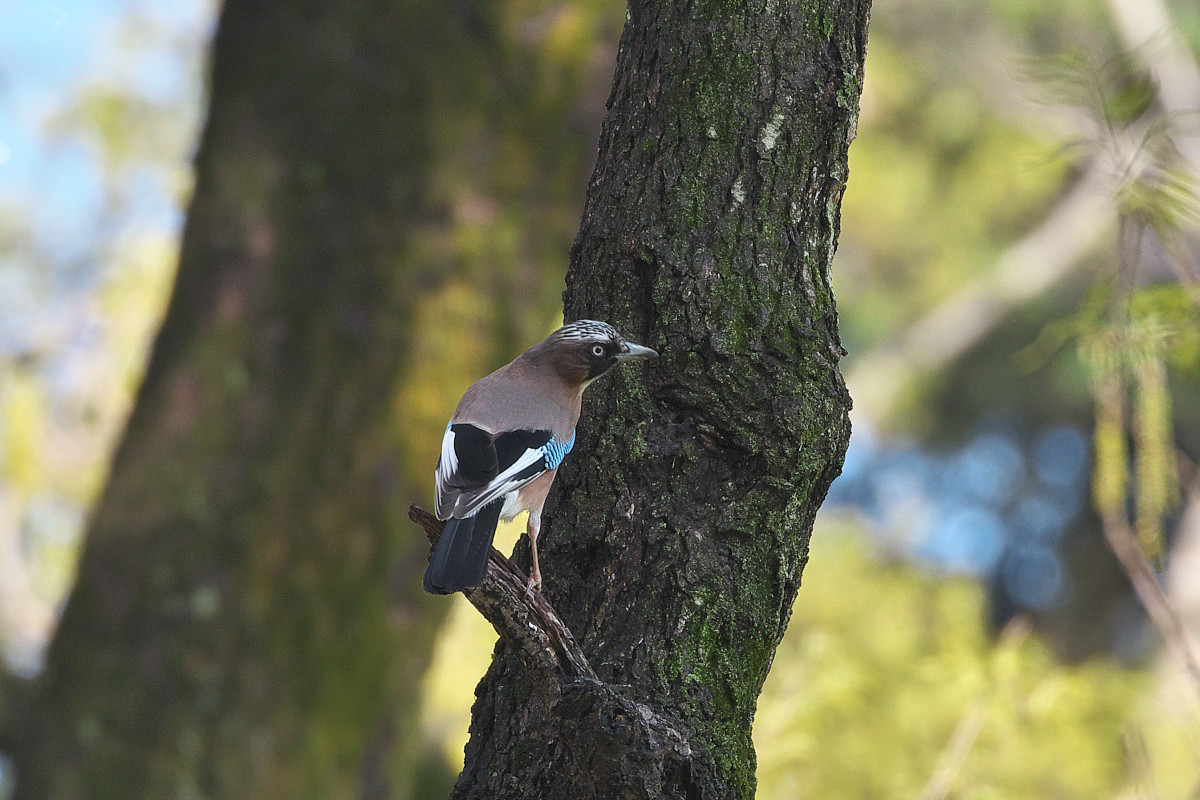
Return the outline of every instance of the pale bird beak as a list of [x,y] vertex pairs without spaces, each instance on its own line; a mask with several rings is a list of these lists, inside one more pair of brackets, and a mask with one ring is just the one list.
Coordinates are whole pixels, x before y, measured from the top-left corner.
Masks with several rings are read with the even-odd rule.
[[657,358],[659,354],[654,350],[650,348],[628,342],[624,342],[621,349],[616,355],[616,359],[620,361],[647,360],[645,359]]

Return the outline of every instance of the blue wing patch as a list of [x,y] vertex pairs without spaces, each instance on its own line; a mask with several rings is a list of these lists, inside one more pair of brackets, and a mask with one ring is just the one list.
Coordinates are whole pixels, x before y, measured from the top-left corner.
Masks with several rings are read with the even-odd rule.
[[567,442],[556,440],[549,431],[517,430],[494,435],[467,423],[458,423],[447,426],[437,470],[435,511],[440,519],[465,517],[497,498],[518,490],[544,472],[557,468],[574,446],[575,432]]
[[563,442],[556,439],[552,438],[541,447],[544,458],[546,469],[555,469],[561,464],[565,457],[573,448],[575,440],[575,431],[572,431],[570,440]]

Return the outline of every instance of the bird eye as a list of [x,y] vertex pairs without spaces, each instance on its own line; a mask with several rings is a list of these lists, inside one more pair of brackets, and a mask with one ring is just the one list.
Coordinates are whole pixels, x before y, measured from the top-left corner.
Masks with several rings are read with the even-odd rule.
[[598,358],[603,356],[605,351],[602,345],[597,344],[592,347],[591,351],[593,356]]

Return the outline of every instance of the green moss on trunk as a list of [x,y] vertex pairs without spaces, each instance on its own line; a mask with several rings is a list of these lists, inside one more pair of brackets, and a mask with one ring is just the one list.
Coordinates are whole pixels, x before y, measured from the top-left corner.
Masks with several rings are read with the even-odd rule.
[[[564,294],[567,318],[603,318],[663,354],[643,371],[622,372],[590,389],[575,451],[562,468],[548,508],[549,531],[540,547],[547,594],[563,614],[601,678],[679,719],[707,772],[670,776],[655,786],[608,785],[580,751],[579,715],[554,699],[516,697],[529,678],[503,645],[478,693],[466,763],[454,797],[752,797],[755,784],[751,727],[757,697],[787,623],[807,556],[813,518],[842,462],[849,435],[849,399],[836,366],[841,352],[829,272],[838,232],[838,212],[861,83],[870,2],[652,3],[633,0],[622,40],[612,95]],[[512,760],[516,740],[536,742],[543,756],[534,766]],[[612,748],[622,746],[614,724]]]

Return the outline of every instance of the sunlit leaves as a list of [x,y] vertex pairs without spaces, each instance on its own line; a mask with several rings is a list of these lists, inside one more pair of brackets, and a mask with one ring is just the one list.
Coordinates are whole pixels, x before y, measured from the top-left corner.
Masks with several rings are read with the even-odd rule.
[[760,700],[755,725],[760,798],[919,798],[967,716],[979,715],[977,736],[964,753],[949,753],[954,773],[947,796],[960,798],[1009,797],[1103,798],[1113,796],[1126,779],[1120,734],[1146,679],[1101,662],[1074,667],[1062,667],[1034,637],[1013,636],[994,646],[984,629],[982,590],[968,580],[952,581],[917,574],[872,554],[852,527],[824,528],[814,538],[812,559],[788,636],[782,644]]

